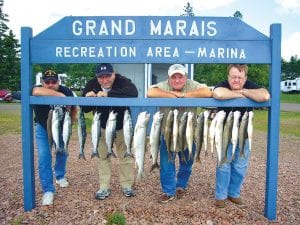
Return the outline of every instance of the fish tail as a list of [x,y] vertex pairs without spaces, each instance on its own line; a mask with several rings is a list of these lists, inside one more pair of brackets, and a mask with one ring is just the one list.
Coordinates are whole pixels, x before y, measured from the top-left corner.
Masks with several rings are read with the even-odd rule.
[[129,157],[130,157],[134,158],[133,154],[131,152],[127,152],[127,150],[124,155],[124,158]]
[[159,164],[157,162],[151,166],[150,172],[151,172],[156,168],[160,168]]
[[84,153],[80,153],[79,152],[78,159],[82,159],[81,158],[85,160],[86,160]]
[[139,182],[145,178],[146,178],[146,176],[145,172],[141,172],[143,173],[139,173],[137,176],[137,181]]
[[91,158],[98,157],[99,159],[99,155],[98,151],[94,152],[93,152],[91,156]]

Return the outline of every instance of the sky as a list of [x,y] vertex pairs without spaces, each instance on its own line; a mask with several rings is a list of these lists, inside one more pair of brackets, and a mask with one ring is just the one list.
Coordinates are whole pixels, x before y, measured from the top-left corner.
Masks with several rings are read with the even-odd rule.
[[20,41],[20,31],[21,27],[31,27],[33,31],[33,37],[66,16],[178,16],[183,13],[184,6],[189,2],[193,8],[194,16],[221,17],[233,16],[236,11],[240,11],[243,16],[243,21],[260,32],[268,36],[270,35],[270,25],[279,23],[282,27],[282,46],[281,50],[282,56],[288,62],[291,57],[297,55],[300,59],[300,0],[253,0],[249,1],[241,0],[152,0],[148,1],[136,0],[108,0],[106,1],[100,0],[27,0],[4,0],[3,13],[7,14],[9,21],[8,26]]

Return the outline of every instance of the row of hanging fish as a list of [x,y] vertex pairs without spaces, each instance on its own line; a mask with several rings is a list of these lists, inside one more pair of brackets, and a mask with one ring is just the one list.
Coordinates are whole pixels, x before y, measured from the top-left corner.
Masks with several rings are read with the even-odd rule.
[[[149,137],[149,145],[152,162],[151,171],[159,167],[158,162],[158,157],[161,133],[163,132],[168,152],[174,152],[182,151],[187,148],[189,152],[188,157],[192,158],[192,149],[194,142],[196,147],[195,156],[195,161],[200,161],[200,154],[203,148],[206,156],[208,153],[208,147],[210,143],[211,153],[217,152],[218,166],[227,160],[233,159],[226,159],[228,144],[232,143],[234,152],[238,143],[241,150],[241,157],[244,153],[244,149],[245,139],[248,138],[250,150],[251,144],[253,128],[252,120],[253,116],[253,111],[245,112],[240,122],[241,115],[240,111],[231,112],[226,115],[225,111],[219,111],[211,120],[211,110],[206,110],[196,115],[192,112],[183,112],[179,119],[179,113],[176,108],[175,110],[170,110],[166,118],[165,127],[162,127],[162,122],[165,115],[159,111],[154,114]],[[124,114],[123,129],[124,140],[126,147],[126,151],[123,157],[134,157],[136,165],[138,169],[137,180],[142,180],[145,176],[144,167],[146,146],[147,128],[150,118],[150,114],[146,112],[141,112],[138,116],[135,127],[133,129],[132,119],[127,109]],[[105,140],[107,148],[107,157],[116,157],[113,151],[113,144],[116,133],[116,118],[117,114],[112,111],[109,115],[106,126],[105,133]],[[91,128],[92,146],[92,153],[91,158],[96,156],[99,157],[98,148],[101,135],[101,126],[100,121],[101,113],[95,112]],[[78,127],[79,145],[80,149],[79,154],[79,158],[85,158],[84,151],[84,147],[87,135],[84,114],[80,108],[78,115]],[[196,124],[193,123],[196,119]]]
[[[59,106],[55,106],[54,109],[50,109],[49,114],[48,112],[47,127],[48,139],[50,147],[51,149],[53,146],[56,152],[60,152],[66,154],[68,154],[68,148],[69,142],[72,132],[72,125],[70,113],[69,109],[64,110],[63,107]],[[63,143],[63,146],[60,145],[60,143]]]
[[[219,167],[225,162],[230,162],[236,157],[245,157],[244,148],[246,139],[248,139],[250,152],[252,147],[253,123],[253,118],[254,114],[253,111],[245,111],[242,116],[240,111],[230,111],[227,115],[225,111],[221,110],[222,111],[217,112],[215,116],[212,120],[210,124],[209,131],[209,136],[211,151],[212,154],[215,148],[217,155],[217,162]],[[227,157],[228,146],[231,142],[232,146],[232,152],[230,160]],[[238,146],[240,150],[240,155],[236,156],[235,152]],[[207,153],[207,149],[204,151]],[[198,159],[196,155],[196,159]]]

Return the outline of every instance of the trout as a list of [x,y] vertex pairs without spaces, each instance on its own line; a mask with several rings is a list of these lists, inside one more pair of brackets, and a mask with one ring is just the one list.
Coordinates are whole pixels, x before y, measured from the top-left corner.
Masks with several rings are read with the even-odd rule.
[[247,130],[249,145],[249,149],[251,152],[252,148],[252,144],[253,128],[253,119],[254,115],[253,111],[249,111],[248,118],[248,123]]
[[105,137],[107,148],[107,154],[106,158],[110,158],[111,156],[116,157],[116,156],[113,151],[113,146],[114,140],[116,136],[116,125],[117,113],[114,113],[114,111],[111,111],[109,114],[109,116],[106,125],[105,133]]
[[126,147],[126,151],[124,155],[124,157],[133,157],[132,150],[131,152],[132,147],[133,133],[133,128],[131,116],[129,112],[129,110],[125,110],[123,124],[123,128],[124,140]]
[[234,112],[230,111],[227,116],[225,123],[223,132],[222,145],[222,153],[223,153],[221,157],[221,164],[229,160],[227,158],[228,147],[231,140],[232,131],[233,125],[233,113]]
[[135,157],[136,166],[138,167],[137,180],[137,181],[141,181],[142,179],[146,177],[144,170],[145,148],[146,150],[146,135],[148,123],[151,115],[146,112],[141,112],[138,116],[136,124],[134,129],[134,133],[133,146]]
[[79,111],[77,121],[78,119],[78,125],[77,129],[79,141],[79,152],[78,159],[84,158],[82,159],[86,160],[84,152],[84,148],[86,140],[87,133],[86,129],[86,125],[84,113],[81,106],[80,108],[79,106]]
[[72,132],[72,124],[71,119],[70,112],[68,109],[65,113],[64,117],[63,128],[63,133],[62,133],[64,145],[64,151],[67,155],[69,151],[68,152],[68,147],[70,139]]
[[207,153],[208,143],[208,129],[209,131],[208,121],[210,113],[210,112],[211,111],[208,110],[204,111],[204,121],[203,136],[204,150],[206,157],[208,153],[208,151]]
[[150,135],[150,151],[152,160],[152,164],[150,172],[154,170],[155,168],[159,168],[158,159],[159,147],[160,143],[161,129],[161,125],[163,117],[164,114],[158,111],[153,116],[153,121],[151,126]]
[[239,120],[241,113],[240,111],[234,111],[233,116],[233,123],[231,139],[232,147],[232,155],[231,160],[235,159],[234,158],[235,151],[237,146],[238,138],[239,122]]
[[95,112],[92,123],[91,130],[92,142],[93,148],[91,158],[95,157],[96,155],[99,159],[99,155],[98,148],[101,135],[101,123],[100,119],[101,113],[99,112]]
[[240,154],[241,157],[245,157],[244,148],[245,144],[245,140],[248,138],[247,135],[248,116],[248,112],[246,111],[243,115],[240,124],[238,136],[239,140],[239,144]]
[[204,120],[204,112],[202,112],[198,115],[197,116],[196,125],[194,137],[195,141],[196,149],[195,158],[197,162],[200,162],[200,155],[202,147],[203,142],[203,138]]
[[193,158],[192,157],[192,151],[194,135],[193,123],[193,119],[194,113],[192,112],[188,112],[187,124],[186,129],[186,138],[188,149],[189,155],[189,159]]
[[225,148],[224,150],[222,144],[223,134],[223,124],[226,114],[224,110],[222,110],[218,112],[216,116],[217,120],[216,118],[215,135],[215,142],[217,154],[217,165],[220,166],[225,155]]
[[62,108],[58,106],[56,106],[53,111],[52,118],[52,125],[51,127],[53,140],[55,145],[55,151],[58,152],[64,152],[64,149],[60,147],[61,134],[62,128],[62,122],[64,114]]

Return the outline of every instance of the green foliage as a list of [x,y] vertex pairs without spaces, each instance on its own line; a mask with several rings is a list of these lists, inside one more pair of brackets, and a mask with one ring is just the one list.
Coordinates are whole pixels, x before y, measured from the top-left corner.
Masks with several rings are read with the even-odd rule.
[[[227,64],[197,64],[195,65],[194,74],[194,79],[199,82],[207,84],[209,86],[213,86],[222,81],[227,79]],[[266,65],[249,65],[248,79],[253,81],[260,85],[261,86],[268,88],[269,76],[269,67]]]
[[290,62],[288,62],[284,60],[283,59],[281,63],[282,65],[282,73],[281,80],[294,79],[298,77],[300,77],[300,59],[297,58],[297,56],[292,56],[290,60]]
[[106,219],[107,220],[106,225],[125,225],[126,223],[126,219],[124,215],[118,212],[113,212],[115,213],[107,214]]
[[13,33],[5,23],[10,21],[7,19],[8,15],[2,12],[3,2],[5,1],[1,0],[0,1],[0,57],[0,78],[1,82],[0,85],[0,89],[8,89],[14,91],[20,90],[20,62],[19,51],[20,45],[19,47],[18,41]]
[[193,17],[195,15],[193,11],[193,8],[189,2],[188,1],[186,7],[185,5],[183,10],[184,12],[184,13],[180,15],[183,16],[189,16]]
[[243,16],[241,12],[239,11],[237,11],[232,15],[237,18],[243,19]]

